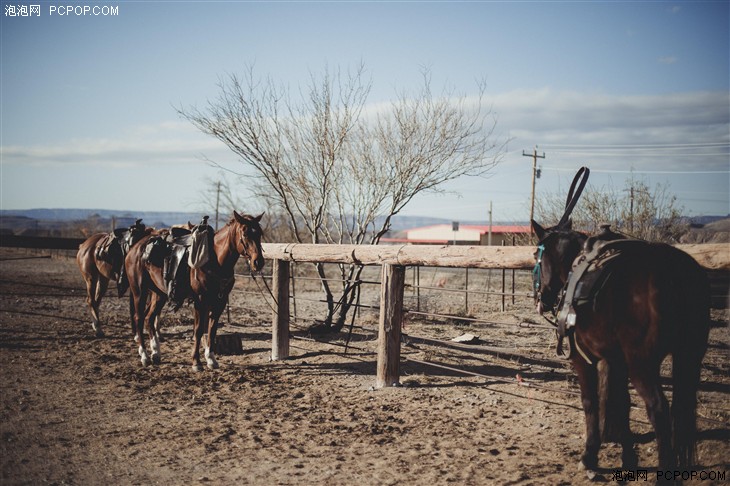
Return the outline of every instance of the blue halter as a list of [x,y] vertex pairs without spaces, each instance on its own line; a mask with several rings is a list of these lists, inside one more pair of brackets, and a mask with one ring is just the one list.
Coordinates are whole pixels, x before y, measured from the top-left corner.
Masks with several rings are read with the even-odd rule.
[[541,281],[541,265],[543,254],[545,246],[541,244],[537,248],[537,260],[535,265],[532,271],[533,279],[533,287],[534,295],[536,298],[540,289]]

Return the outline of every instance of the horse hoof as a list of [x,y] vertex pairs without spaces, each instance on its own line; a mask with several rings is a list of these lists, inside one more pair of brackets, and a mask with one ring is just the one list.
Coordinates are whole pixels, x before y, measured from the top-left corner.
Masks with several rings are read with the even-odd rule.
[[152,357],[152,363],[156,365],[159,365],[161,362],[161,358],[160,354],[153,354]]
[[598,470],[598,458],[596,454],[595,456],[585,453],[581,457],[579,464],[579,469],[584,470]]
[[192,370],[196,372],[202,372],[203,370],[203,368],[201,364],[196,364],[192,365]]
[[146,357],[142,357],[141,360],[142,365],[145,367],[149,366],[151,363],[150,359],[145,356]]
[[638,456],[634,453],[629,454],[622,454],[622,466],[623,470],[636,470],[638,466]]
[[213,370],[220,368],[217,362],[208,362],[207,365],[208,369]]
[[582,459],[578,464],[578,470],[580,470],[585,472],[587,478],[592,481],[596,478],[597,474],[596,468],[594,467],[590,467],[586,466],[586,465]]

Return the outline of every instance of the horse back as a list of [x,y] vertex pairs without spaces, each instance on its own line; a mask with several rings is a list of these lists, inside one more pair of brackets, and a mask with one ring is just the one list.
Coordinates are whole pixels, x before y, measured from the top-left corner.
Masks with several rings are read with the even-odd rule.
[[100,243],[108,234],[106,233],[95,233],[89,237],[79,245],[79,249],[76,258],[78,266],[83,274],[87,274],[100,273],[108,277],[105,273],[108,273],[106,267],[112,268],[104,262],[98,262],[95,255],[97,247]]
[[578,326],[584,339],[592,341],[593,351],[599,356],[606,356],[621,347],[624,355],[635,352],[648,353],[660,358],[686,343],[705,341],[709,327],[709,287],[704,269],[688,254],[667,244],[655,243],[626,245],[612,262],[609,270],[610,274],[601,281],[601,286],[591,301],[581,306]]

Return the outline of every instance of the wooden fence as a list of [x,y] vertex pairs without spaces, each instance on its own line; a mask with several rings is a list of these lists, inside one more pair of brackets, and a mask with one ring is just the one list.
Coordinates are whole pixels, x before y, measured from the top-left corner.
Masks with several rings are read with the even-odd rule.
[[[360,264],[381,266],[380,316],[379,315],[376,387],[381,388],[399,383],[400,342],[403,317],[403,300],[405,281],[405,268],[412,265],[442,267],[528,269],[534,266],[534,248],[525,246],[506,247],[486,246],[446,246],[382,245],[375,246],[359,245],[269,244],[263,244],[264,257],[273,260],[273,293],[276,300],[272,318],[272,360],[280,360],[289,357],[289,283],[291,262]],[[730,244],[705,244],[701,245],[679,245],[678,247],[691,255],[704,267],[711,270],[730,271]]]
[[[531,269],[534,265],[534,246],[483,246],[389,245],[325,245],[264,243],[263,247],[265,259],[273,260],[272,291],[276,300],[272,316],[272,360],[280,360],[289,357],[289,287],[291,262],[360,264],[381,266],[381,287],[376,386],[380,388],[399,383],[400,340],[403,315],[403,300],[406,266],[419,266],[500,269]],[[726,244],[677,245],[682,250],[694,257],[704,268],[726,276],[730,270],[730,245]],[[9,235],[0,235],[0,246],[9,247],[59,249],[76,249],[83,240],[67,238],[24,237]]]

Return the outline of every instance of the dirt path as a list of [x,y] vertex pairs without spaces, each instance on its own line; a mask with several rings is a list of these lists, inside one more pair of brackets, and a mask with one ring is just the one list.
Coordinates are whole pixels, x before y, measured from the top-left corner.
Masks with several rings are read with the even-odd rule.
[[[106,338],[94,339],[75,263],[69,259],[56,259],[0,261],[0,437],[1,484],[271,484],[294,485],[589,484],[576,467],[583,442],[583,416],[570,371],[561,363],[552,366],[551,336],[540,330],[493,329],[496,342],[544,343],[531,351],[534,360],[516,360],[485,352],[478,353],[427,344],[413,338],[403,349],[402,387],[373,391],[375,332],[367,327],[356,332],[354,350],[343,356],[340,335],[330,344],[298,339],[292,342],[292,360],[269,363],[268,313],[237,314],[221,332],[237,332],[243,337],[244,355],[219,356],[220,370],[195,373],[190,370],[191,310],[164,314],[163,364],[142,368],[129,332],[126,299],[108,298],[102,305]],[[730,460],[729,426],[730,420],[729,332],[727,326],[714,328],[704,370],[699,412],[713,421],[700,421],[699,461],[706,470],[727,471]],[[641,464],[656,464],[655,449],[642,409],[632,411]],[[411,321],[405,332],[435,338],[471,330]],[[614,468],[620,464],[620,448],[606,444],[599,458],[605,469],[599,479],[611,481]],[[420,364],[412,360],[438,362],[490,377],[470,376]],[[521,387],[511,382],[518,373],[527,382],[547,386],[550,390]],[[8,250],[0,250],[0,258],[14,254]]]

